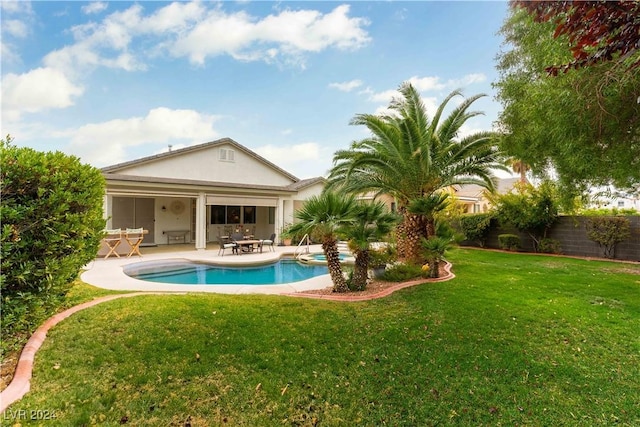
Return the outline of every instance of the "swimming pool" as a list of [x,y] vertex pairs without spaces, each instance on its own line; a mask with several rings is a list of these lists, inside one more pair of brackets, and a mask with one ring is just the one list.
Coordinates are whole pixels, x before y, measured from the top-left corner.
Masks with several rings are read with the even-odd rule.
[[[324,253],[311,253],[298,256],[299,261],[308,265],[326,265],[327,262]],[[353,264],[355,260],[352,254],[341,252],[340,251],[339,256],[340,263]]]
[[161,283],[193,285],[265,285],[282,284],[301,281],[321,275],[328,274],[327,266],[301,264],[294,260],[280,260],[274,263],[256,266],[231,267],[208,264],[184,260],[164,260],[130,264],[123,267],[124,273],[133,278],[146,281]]

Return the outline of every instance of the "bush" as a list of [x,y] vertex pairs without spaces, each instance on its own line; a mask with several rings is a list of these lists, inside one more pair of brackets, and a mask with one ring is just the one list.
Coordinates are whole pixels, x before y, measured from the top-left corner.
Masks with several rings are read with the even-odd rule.
[[537,252],[540,240],[545,237],[548,230],[558,220],[558,209],[560,198],[556,185],[549,181],[544,181],[536,188],[529,184],[516,186],[517,191],[494,196],[492,201],[496,207],[496,216],[501,224],[512,227],[527,234],[532,238],[534,251]]
[[498,239],[500,248],[504,250],[515,251],[520,249],[521,245],[519,236],[511,234],[499,234]]
[[561,248],[559,240],[548,238],[544,238],[540,240],[538,250],[543,253],[560,254],[561,252]]
[[410,264],[399,263],[387,268],[382,276],[382,280],[392,282],[402,282],[422,277],[428,277],[428,271],[423,271],[421,266]]
[[599,217],[598,216],[588,218],[585,224],[587,231],[587,237],[591,240],[599,244],[604,250],[604,256],[607,258],[614,258],[615,254],[615,247],[618,243],[627,239],[631,236],[630,229],[630,223],[628,219],[623,217]]
[[1,328],[5,334],[23,332],[55,311],[81,268],[96,256],[105,223],[102,216],[102,202],[105,185],[104,180],[99,170],[91,166],[81,164],[78,158],[58,152],[42,153],[29,148],[19,148],[12,146],[9,139],[0,143],[0,177],[2,184],[2,199],[0,205],[0,216],[2,221],[1,242],[1,265],[0,288],[2,295],[2,311]]
[[476,242],[478,243],[480,247],[484,247],[493,217],[493,214],[482,213],[484,214],[468,214],[464,215],[459,218],[459,225],[463,234],[464,234],[466,240]]

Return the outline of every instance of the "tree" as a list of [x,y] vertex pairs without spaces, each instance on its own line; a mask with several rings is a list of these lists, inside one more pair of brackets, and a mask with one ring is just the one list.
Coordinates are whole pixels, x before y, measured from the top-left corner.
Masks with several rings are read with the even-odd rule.
[[[550,22],[555,26],[554,37],[566,35],[570,43],[573,60],[566,64],[560,66],[556,65],[549,66],[545,69],[553,75],[557,75],[559,70],[566,72],[572,68],[578,68],[593,65],[603,61],[609,61],[615,58],[628,56],[640,49],[640,1],[530,1],[518,0],[513,3],[519,7],[526,9],[534,18],[535,22]],[[640,58],[630,63],[630,68],[640,67]]]
[[379,201],[369,202],[363,201],[358,204],[357,208],[353,213],[354,220],[339,228],[339,234],[349,241],[349,246],[355,256],[354,273],[352,279],[351,288],[354,290],[364,290],[367,283],[370,256],[370,247],[372,241],[377,241],[389,234],[393,227],[397,222],[398,218],[395,214],[388,212],[385,204]]
[[617,244],[631,237],[630,224],[629,219],[622,217],[614,217],[596,216],[587,219],[585,224],[588,238],[596,243],[603,248],[605,257],[608,258],[615,258],[615,248]]
[[520,174],[520,183],[525,184],[527,181],[526,174],[530,169],[528,165],[521,160],[513,158],[509,160],[509,165],[513,172]]
[[341,194],[325,190],[320,196],[314,196],[307,200],[301,209],[296,212],[295,216],[298,221],[289,227],[289,233],[301,235],[307,234],[316,236],[320,238],[324,254],[326,258],[330,275],[332,279],[334,292],[345,292],[349,290],[342,271],[337,244],[337,232],[340,227],[354,221],[354,213],[357,208],[357,203],[354,196]]
[[567,33],[554,38],[555,26],[552,22],[536,22],[527,11],[513,6],[501,30],[507,48],[498,55],[497,67],[501,78],[494,84],[503,107],[499,120],[499,125],[504,134],[501,147],[509,155],[529,165],[535,174],[540,174],[550,168],[554,169],[563,185],[568,188],[579,189],[589,186],[613,184],[620,188],[635,188],[640,182],[640,80],[634,72],[628,72],[630,65],[640,59],[639,50],[611,60],[572,70],[552,77],[544,69],[550,64],[564,64],[572,60]]
[[504,225],[513,227],[520,231],[528,234],[533,240],[533,249],[537,252],[541,240],[545,238],[548,230],[558,220],[558,198],[556,185],[549,181],[545,181],[537,188],[530,184],[516,186],[517,191],[505,194],[496,194],[491,197],[492,204],[495,206],[496,216],[499,222]]
[[496,143],[497,135],[492,132],[480,132],[460,138],[461,127],[469,119],[482,113],[469,110],[473,103],[484,95],[478,95],[465,99],[445,117],[444,111],[453,99],[462,96],[459,91],[454,91],[445,98],[433,117],[429,118],[418,91],[410,83],[403,83],[399,89],[402,98],[393,100],[389,106],[390,113],[381,115],[359,114],[352,119],[351,124],[366,126],[371,133],[370,137],[352,143],[349,149],[337,151],[334,155],[334,165],[328,178],[328,188],[338,188],[342,191],[362,194],[371,192],[378,196],[386,193],[395,199],[403,219],[397,228],[398,250],[400,256],[413,260],[421,258],[420,239],[428,236],[425,216],[408,212],[409,203],[413,200],[430,196],[439,190],[458,184],[476,184],[489,189],[494,187],[492,169],[504,169]]

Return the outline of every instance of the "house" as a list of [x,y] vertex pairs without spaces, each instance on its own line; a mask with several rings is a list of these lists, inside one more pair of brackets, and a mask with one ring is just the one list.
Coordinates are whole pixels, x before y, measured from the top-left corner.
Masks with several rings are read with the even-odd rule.
[[209,242],[218,242],[218,237],[229,228],[247,230],[258,238],[267,238],[273,233],[279,234],[285,225],[292,222],[294,213],[308,197],[322,193],[325,181],[323,177],[301,180],[230,138],[223,138],[218,140],[102,168],[102,173],[106,180],[106,193],[104,199],[104,213],[108,228],[143,228],[148,231],[143,245],[168,244],[176,242],[193,243],[196,249],[204,250]]
[[[491,207],[491,203],[486,196],[486,189],[478,185],[471,184],[453,186],[453,194],[457,200],[457,202],[463,205],[463,213],[487,213]],[[497,180],[496,187],[496,193],[501,194],[505,194],[513,190],[517,183],[520,182],[520,178],[501,178]]]

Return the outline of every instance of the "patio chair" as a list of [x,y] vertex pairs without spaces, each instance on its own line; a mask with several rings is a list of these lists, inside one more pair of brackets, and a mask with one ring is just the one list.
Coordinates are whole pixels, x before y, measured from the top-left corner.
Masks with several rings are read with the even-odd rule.
[[219,237],[219,246],[220,244],[218,255],[224,256],[224,252],[225,250],[230,248],[232,249],[232,253],[235,253],[237,250],[237,244],[231,241],[223,239],[220,235]]
[[274,243],[276,235],[275,233],[272,233],[269,239],[265,239],[261,241],[261,243],[262,247],[267,246],[270,248],[270,251],[274,251],[275,253]]
[[243,233],[239,232],[235,232],[231,233],[230,238],[230,239],[233,244],[234,242],[235,247],[233,249],[233,253],[239,254],[239,245],[235,242],[244,240],[244,237]]
[[142,256],[139,249],[140,245],[144,238],[144,232],[143,228],[138,228],[134,229],[128,228],[125,231],[125,238],[129,244],[131,248],[130,252],[128,253],[127,258],[136,253],[138,256]]
[[120,256],[116,251],[121,242],[121,228],[115,229],[108,229],[104,230],[106,234],[103,240],[109,250],[107,254],[106,254],[104,258],[108,258],[112,254],[119,258]]

